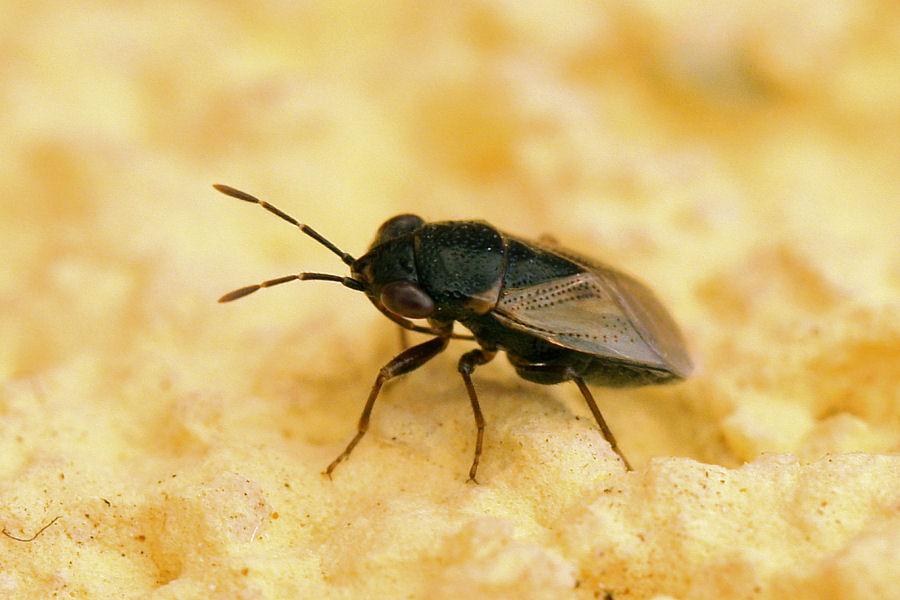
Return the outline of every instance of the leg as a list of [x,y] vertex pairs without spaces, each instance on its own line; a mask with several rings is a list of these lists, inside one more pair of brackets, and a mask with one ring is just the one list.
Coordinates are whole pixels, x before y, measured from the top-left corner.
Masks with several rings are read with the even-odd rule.
[[449,340],[449,335],[434,338],[405,350],[381,368],[370,392],[369,396],[359,420],[357,433],[345,449],[327,468],[325,472],[329,477],[338,464],[347,458],[368,429],[370,415],[375,401],[383,384],[394,377],[409,372],[418,368],[445,349]]
[[593,396],[583,378],[570,367],[551,364],[529,363],[515,356],[510,356],[510,360],[519,375],[528,380],[544,384],[553,384],[571,380],[575,382],[582,394],[598,425],[605,439],[610,445],[612,450],[620,457],[628,471],[633,470],[618,445],[612,432],[606,423],[595,402]]
[[472,407],[477,429],[477,435],[474,459],[469,472],[469,480],[478,483],[475,478],[482,449],[484,426],[484,420],[471,377],[476,367],[485,364],[494,358],[496,350],[485,350],[479,348],[466,353],[459,358],[458,369],[464,381]]
[[401,351],[405,350],[410,347],[409,342],[407,331],[405,328],[401,327],[399,329],[399,339],[400,347]]
[[598,424],[604,437],[614,451],[618,454],[628,471],[633,470],[625,456],[619,448],[612,432],[606,423],[596,404],[588,387],[581,376],[575,376],[571,378],[579,388],[594,417]]

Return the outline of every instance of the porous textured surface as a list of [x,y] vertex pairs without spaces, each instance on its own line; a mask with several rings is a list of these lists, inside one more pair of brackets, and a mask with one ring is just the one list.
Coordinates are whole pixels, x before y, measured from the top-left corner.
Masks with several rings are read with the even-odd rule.
[[[4,598],[349,598],[900,599],[900,347],[900,43],[896,2],[831,3],[507,2],[261,2],[249,5],[208,2],[111,3],[90,1],[0,4],[0,203],[0,595]],[[265,211],[212,191],[211,183],[229,183],[272,201],[357,257],[389,216],[412,211],[428,220],[482,219],[523,238],[550,234],[562,244],[632,273],[651,287],[680,322],[697,368],[690,379],[674,386],[592,391],[635,470],[627,473],[601,436],[574,385],[540,386],[521,381],[502,357],[474,373],[487,427],[478,485],[466,482],[476,431],[456,361],[472,344],[458,340],[424,368],[384,387],[368,434],[330,480],[321,473],[349,441],[377,370],[400,348],[396,330],[361,294],[328,282],[292,283],[222,306],[214,300],[231,289],[302,270],[347,274],[337,257]]]

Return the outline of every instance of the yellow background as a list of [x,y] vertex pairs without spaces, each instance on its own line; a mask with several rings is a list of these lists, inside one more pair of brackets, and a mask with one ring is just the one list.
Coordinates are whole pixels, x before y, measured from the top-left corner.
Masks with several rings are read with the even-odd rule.
[[[895,2],[259,2],[0,2],[0,528],[0,595],[7,598],[603,598],[898,598],[900,556],[900,13]],[[593,392],[636,471],[623,473],[572,385],[541,387],[518,380],[502,358],[475,373],[488,427],[478,486],[464,483],[474,443],[474,423],[455,364],[464,342],[384,391],[368,434],[330,482],[320,472],[348,442],[377,369],[398,350],[396,330],[359,294],[329,283],[294,283],[222,307],[214,300],[233,288],[302,270],[346,273],[337,257],[263,211],[213,192],[210,183],[229,183],[276,203],[357,257],[385,218],[412,211],[430,220],[479,218],[526,238],[543,234],[641,277],[663,299],[684,330],[698,371],[679,386]],[[59,520],[29,543],[28,538],[58,515]]]

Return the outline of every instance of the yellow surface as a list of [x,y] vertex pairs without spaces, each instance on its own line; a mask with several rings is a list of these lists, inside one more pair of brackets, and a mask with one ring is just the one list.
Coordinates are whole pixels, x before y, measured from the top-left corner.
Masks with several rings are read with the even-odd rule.
[[[7,598],[779,598],[900,599],[900,44],[897,2],[744,3],[450,2],[97,3],[89,1],[0,4],[0,249],[0,527],[23,540],[60,517],[30,543],[0,535],[0,597]],[[474,423],[454,362],[469,346],[459,341],[427,367],[385,388],[368,435],[330,481],[320,473],[349,440],[375,373],[398,350],[397,331],[358,294],[330,283],[295,283],[222,306],[214,300],[229,289],[300,270],[346,272],[336,257],[263,211],[213,192],[210,183],[230,183],[271,200],[358,256],[384,218],[411,210],[429,219],[482,218],[521,236],[552,234],[563,243],[637,275],[660,295],[685,330],[698,371],[681,386],[593,392],[636,471],[623,473],[572,384],[544,388],[518,380],[503,358],[475,373],[488,426],[478,485],[464,483],[474,445]]]

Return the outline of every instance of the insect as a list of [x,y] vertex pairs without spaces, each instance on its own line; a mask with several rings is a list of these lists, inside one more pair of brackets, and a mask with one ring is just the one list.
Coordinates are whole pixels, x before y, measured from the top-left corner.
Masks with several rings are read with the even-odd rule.
[[[268,203],[230,186],[214,185],[219,192],[258,205],[295,226],[340,257],[350,269],[350,276],[305,272],[272,279],[232,291],[218,301],[230,302],[263,288],[301,280],[329,280],[365,294],[376,308],[404,329],[433,335],[429,340],[405,349],[380,369],[360,417],[356,433],[342,453],[326,469],[327,476],[350,455],[368,429],[372,408],[385,381],[417,369],[445,349],[452,338],[475,340],[479,347],[461,355],[457,366],[470,400],[477,429],[474,457],[468,479],[475,481],[482,450],[485,423],[471,376],[476,368],[492,360],[502,350],[520,377],[532,382],[549,385],[571,380],[577,385],[606,440],[628,470],[632,470],[596,404],[587,383],[615,387],[665,383],[684,379],[693,368],[677,325],[650,290],[632,277],[550,243],[534,243],[507,234],[482,221],[452,221],[428,223],[414,214],[400,214],[382,223],[366,254],[353,258],[311,228]],[[457,321],[471,331],[471,336],[455,334],[452,328]],[[426,325],[412,322],[424,318]]]

